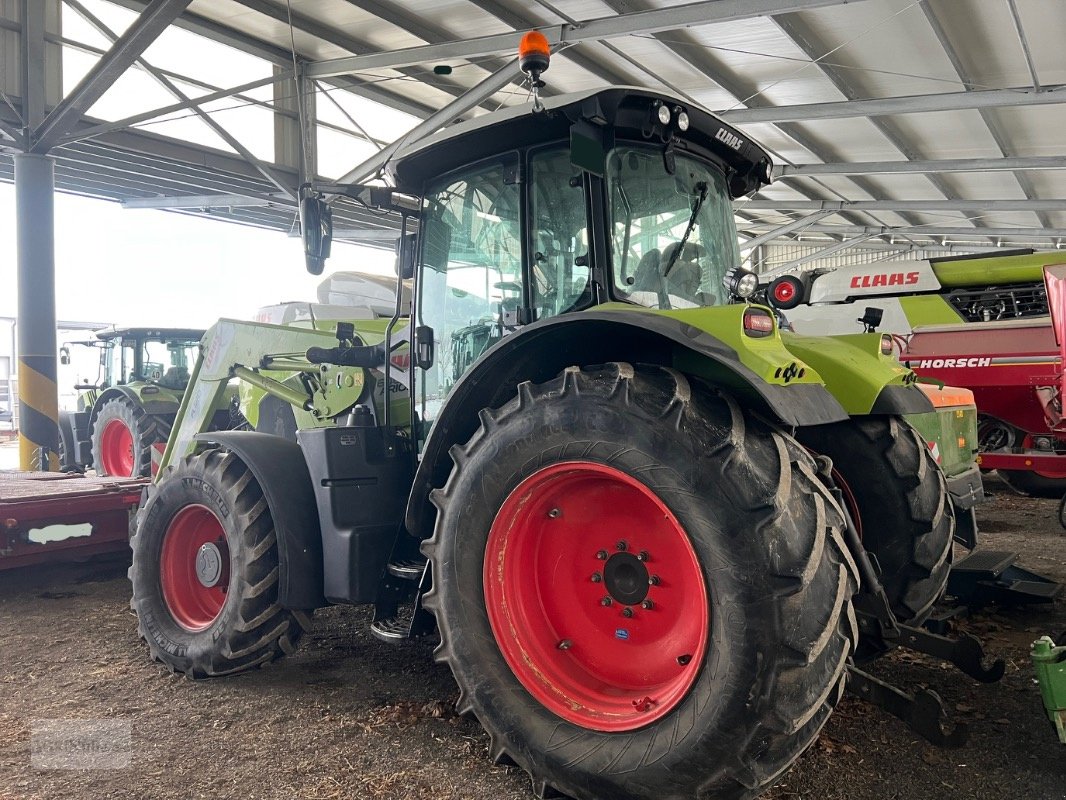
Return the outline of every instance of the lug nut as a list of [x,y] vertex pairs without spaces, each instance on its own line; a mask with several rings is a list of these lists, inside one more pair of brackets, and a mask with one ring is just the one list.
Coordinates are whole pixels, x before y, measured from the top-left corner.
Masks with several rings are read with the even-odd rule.
[[602,581],[602,575],[599,573],[593,573],[591,577],[591,582],[598,583]]
[[559,642],[557,646],[558,650],[569,650],[572,646],[572,641],[568,639],[564,639]]
[[649,555],[646,550],[642,550],[637,556],[638,560],[642,562],[645,562],[649,560]]
[[632,608],[627,606],[623,609],[622,614],[623,617],[630,618],[632,617],[634,612]]
[[626,551],[628,547],[627,542],[621,539],[616,546],[617,550],[622,551]]
[[677,657],[677,663],[682,666],[688,665],[693,657],[689,654],[684,654]]
[[654,604],[652,600],[646,598],[641,604],[642,608],[646,610],[650,610],[654,608]]
[[608,554],[606,550],[601,550],[597,552],[596,557],[599,560],[605,560],[608,558]]
[[656,586],[660,584],[660,579],[658,575],[651,575],[648,580],[650,585]]
[[554,519],[560,517],[562,512],[559,508],[552,508],[548,513],[548,517]]
[[612,605],[613,601],[610,596],[604,596],[600,601],[602,606],[606,607]]

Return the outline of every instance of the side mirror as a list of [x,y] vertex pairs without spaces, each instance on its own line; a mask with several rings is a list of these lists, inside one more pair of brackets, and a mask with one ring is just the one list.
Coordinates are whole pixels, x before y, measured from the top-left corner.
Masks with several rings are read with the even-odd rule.
[[417,234],[409,234],[397,240],[398,254],[397,252],[396,270],[399,277],[403,280],[409,280],[414,277],[415,269],[415,256],[417,249]]
[[323,273],[325,261],[330,255],[332,235],[332,213],[328,204],[320,196],[309,194],[301,198],[300,205],[301,234],[305,255],[306,270],[310,273],[318,276]]
[[59,352],[59,356],[60,364],[65,365],[69,365],[71,362],[70,351],[68,347],[64,345],[60,348]]

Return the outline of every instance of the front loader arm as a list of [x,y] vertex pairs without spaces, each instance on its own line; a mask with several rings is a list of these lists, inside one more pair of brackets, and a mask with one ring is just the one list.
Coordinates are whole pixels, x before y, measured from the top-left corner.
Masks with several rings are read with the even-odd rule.
[[159,475],[171,463],[192,453],[197,446],[196,435],[208,431],[217,405],[231,380],[236,379],[250,382],[287,403],[310,411],[314,401],[313,396],[260,374],[259,369],[297,371],[318,369],[303,357],[309,347],[327,347],[337,342],[331,331],[222,319],[205,333],[195,367],[175,420],[160,466]]

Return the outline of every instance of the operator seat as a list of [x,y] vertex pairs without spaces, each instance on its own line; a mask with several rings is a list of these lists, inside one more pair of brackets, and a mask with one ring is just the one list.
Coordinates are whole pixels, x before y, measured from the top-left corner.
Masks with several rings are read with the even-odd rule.
[[659,274],[661,259],[661,250],[654,248],[644,254],[638,263],[633,276],[633,282],[629,290],[633,291],[657,292],[659,288]]
[[[697,243],[686,243],[684,249],[664,279],[666,290],[670,294],[695,302],[702,280],[702,270],[699,261],[706,256],[706,249]],[[665,270],[680,246],[680,242],[676,242],[667,246],[662,253],[660,269]]]

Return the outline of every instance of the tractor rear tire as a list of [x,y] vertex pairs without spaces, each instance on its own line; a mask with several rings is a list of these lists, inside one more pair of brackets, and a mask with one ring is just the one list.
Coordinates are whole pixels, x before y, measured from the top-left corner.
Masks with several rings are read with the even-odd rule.
[[292,652],[310,623],[307,614],[282,608],[278,603],[279,561],[276,530],[260,485],[236,454],[216,447],[186,458],[168,471],[163,479],[149,488],[148,500],[138,513],[132,542],[133,560],[128,574],[134,591],[131,606],[138,618],[138,633],[148,644],[152,657],[173,672],[196,678],[224,675],[260,666]]
[[122,477],[146,477],[151,475],[152,449],[154,444],[167,441],[158,421],[130,399],[116,397],[105,402],[96,414],[91,434],[93,465],[98,475]]
[[865,417],[828,425],[800,429],[796,438],[813,451],[829,457],[833,463],[833,476],[857,525],[865,549],[875,556],[881,571],[880,578],[897,619],[906,624],[919,624],[927,618],[946,587],[951,566],[952,545],[955,527],[954,513],[943,472],[937,464],[923,438],[906,422],[896,417]]
[[436,617],[442,639],[435,657],[449,665],[460,688],[458,712],[475,714],[490,735],[493,760],[517,763],[530,774],[538,798],[561,792],[580,800],[675,800],[752,798],[779,779],[817,735],[843,692],[845,668],[858,634],[851,602],[858,580],[842,535],[842,513],[816,477],[811,456],[795,440],[743,410],[732,398],[670,369],[616,363],[581,370],[573,366],[545,385],[520,384],[517,397],[498,410],[482,410],[480,428],[465,446],[452,447],[453,469],[444,487],[430,496],[438,511],[434,534],[422,546],[431,563],[433,587],[423,601]]

